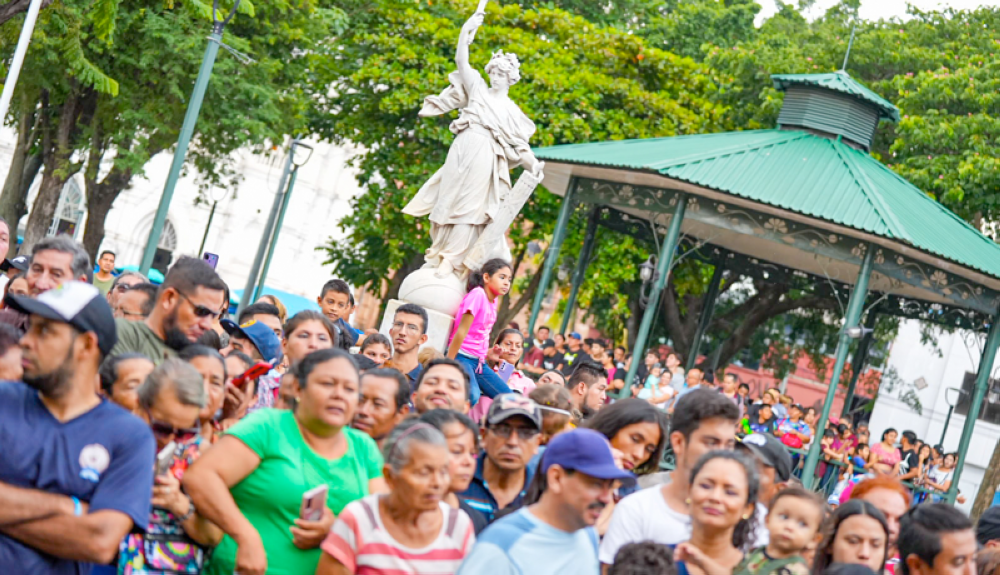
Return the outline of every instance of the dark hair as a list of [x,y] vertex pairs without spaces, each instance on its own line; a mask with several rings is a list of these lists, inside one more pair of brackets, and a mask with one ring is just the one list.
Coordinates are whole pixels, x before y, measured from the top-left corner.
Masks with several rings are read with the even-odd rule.
[[508,328],[501,331],[496,338],[494,344],[498,345],[504,340],[507,335],[513,334],[519,336],[523,343],[524,336],[518,329]]
[[292,366],[291,371],[298,382],[300,389],[305,388],[310,373],[320,364],[337,359],[344,359],[348,361],[356,376],[360,377],[357,364],[352,356],[341,349],[335,348],[326,348],[312,352]]
[[360,373],[365,373],[371,370],[378,368],[378,364],[370,358],[360,354],[349,354],[354,361]]
[[196,343],[185,347],[178,353],[178,357],[183,360],[189,362],[193,359],[201,357],[207,357],[217,360],[222,366],[224,379],[228,379],[228,375],[224,359],[218,351],[207,346]]
[[320,298],[322,298],[329,292],[339,293],[348,296],[350,305],[354,306],[354,300],[352,292],[349,285],[344,280],[338,279],[332,279],[324,284],[321,291]]
[[[832,512],[824,526],[824,536],[815,553],[812,573],[822,574],[833,563],[832,554],[833,544],[840,526],[846,519],[856,516],[869,516],[876,520],[882,527],[885,535],[882,564],[879,570],[880,574],[884,568],[888,553],[889,545],[889,528],[885,517],[880,510],[868,501],[857,499],[851,499]],[[900,563],[905,563],[905,557]]]
[[110,250],[103,250],[99,255],[98,259],[100,259],[109,254],[113,256],[114,257],[116,257],[116,253]]
[[559,375],[562,380],[564,385],[566,384],[566,378],[564,374],[563,373],[557,370],[553,369],[552,370],[548,370],[543,373],[542,376],[543,376],[549,373],[555,373]]
[[756,462],[747,455],[740,451],[714,450],[703,455],[694,466],[689,477],[689,482],[693,485],[697,476],[708,463],[717,459],[723,459],[736,462],[743,468],[747,485],[747,498],[746,505],[754,506],[754,512],[746,519],[741,517],[734,529],[732,543],[736,548],[745,549],[752,547],[755,539],[756,508],[759,486],[759,480]]
[[394,380],[397,384],[397,388],[394,397],[395,411],[399,411],[405,406],[409,404],[410,392],[410,388],[408,380],[399,370],[391,368],[378,368],[365,371],[361,376],[361,384],[366,377],[375,377]]
[[673,551],[665,545],[651,541],[642,541],[635,543],[629,543],[620,547],[614,558],[614,563],[607,569],[607,575],[675,575],[678,571],[673,558]]
[[330,336],[333,347],[338,347],[339,338],[340,334],[336,327],[331,320],[321,313],[314,310],[303,310],[290,317],[285,323],[282,328],[283,334],[286,339],[305,322],[310,321],[316,321],[321,323]]
[[672,355],[676,357],[679,363],[683,364],[684,363],[683,354],[677,351],[670,351],[672,352],[668,353],[666,357],[668,357]]
[[101,387],[105,394],[110,398],[114,383],[118,379],[120,366],[122,362],[138,359],[146,360],[152,363],[152,360],[147,356],[141,353],[135,352],[128,352],[107,357],[102,363],[99,369],[99,374]]
[[878,575],[866,565],[851,563],[833,563],[822,573],[817,573],[817,575]]
[[280,319],[280,312],[276,305],[262,302],[257,302],[247,306],[239,313],[237,323],[241,325],[251,318],[255,315],[270,315]]
[[915,555],[928,566],[933,566],[935,558],[942,552],[941,534],[974,529],[973,524],[965,514],[956,508],[946,503],[928,503],[914,506],[901,516],[897,541],[902,571],[902,575],[909,575],[910,571],[907,560],[911,555]]
[[914,445],[917,441],[917,436],[915,432],[908,430],[902,432],[901,437],[906,440],[909,444]]
[[467,284],[467,291],[471,291],[477,287],[484,288],[485,284],[484,275],[493,275],[504,268],[511,269],[511,265],[506,260],[499,258],[494,258],[486,262],[481,269],[470,273]]
[[474,446],[478,451],[479,445],[479,429],[475,422],[468,416],[460,412],[454,410],[441,408],[436,408],[427,411],[418,417],[420,420],[433,426],[443,433],[446,426],[453,424],[457,424],[462,426],[472,433],[474,440]]
[[432,367],[440,365],[446,365],[454,367],[461,372],[465,386],[465,391],[467,398],[470,392],[470,386],[471,384],[469,375],[459,362],[450,358],[445,357],[433,359],[426,364],[419,375],[413,388],[413,392],[416,392],[420,387],[425,377]]
[[671,432],[680,432],[687,440],[700,426],[702,421],[716,418],[720,418],[735,422],[739,419],[739,408],[728,398],[714,390],[704,389],[694,389],[680,397],[676,403],[671,422]]
[[391,354],[393,350],[392,344],[388,337],[380,333],[375,333],[366,337],[361,346],[360,350],[362,353],[369,347],[373,345],[380,344],[386,347],[386,348]]
[[896,429],[890,427],[885,430],[882,435],[881,440],[881,441],[885,441],[889,433],[898,433]]
[[741,383],[738,385],[738,389],[746,389],[749,393],[750,388],[748,384],[746,383]]
[[536,333],[541,330],[543,329],[549,331],[551,334],[551,330],[548,326],[544,325],[543,325],[536,328]]
[[20,335],[14,327],[8,324],[0,324],[0,356],[4,355],[13,347],[19,346]]
[[150,283],[140,283],[129,288],[129,291],[137,291],[146,295],[146,301],[140,306],[140,311],[146,318],[150,315],[155,305],[157,294],[160,288],[154,284]]
[[773,509],[778,501],[784,498],[793,498],[801,500],[814,505],[820,512],[820,519],[819,526],[821,527],[826,517],[827,511],[826,504],[816,492],[810,491],[800,486],[790,486],[779,491],[772,499],[767,509]]
[[221,350],[223,347],[220,335],[214,329],[209,329],[204,332],[196,341],[197,344],[206,346],[217,351]]
[[606,381],[608,377],[607,370],[602,366],[596,363],[588,361],[585,361],[576,365],[566,384],[568,389],[572,389],[582,381],[588,388],[601,381]]
[[226,355],[225,358],[233,357],[244,363],[246,369],[248,369],[254,365],[254,360],[248,355],[240,351],[236,350],[230,350]]
[[642,399],[634,398],[628,398],[616,402],[601,409],[587,421],[585,427],[598,431],[610,441],[624,428],[630,425],[647,422],[656,424],[660,431],[660,437],[656,445],[654,453],[650,454],[649,458],[634,470],[635,475],[642,475],[658,471],[660,460],[668,438],[668,428],[665,412]]
[[159,288],[158,295],[171,288],[180,293],[188,295],[200,286],[211,290],[226,291],[227,287],[215,270],[201,259],[183,255],[168,271],[164,280]]
[[394,322],[396,315],[401,313],[419,316],[422,320],[421,329],[421,335],[427,334],[429,319],[427,311],[423,307],[416,304],[408,303],[400,306],[394,311]]

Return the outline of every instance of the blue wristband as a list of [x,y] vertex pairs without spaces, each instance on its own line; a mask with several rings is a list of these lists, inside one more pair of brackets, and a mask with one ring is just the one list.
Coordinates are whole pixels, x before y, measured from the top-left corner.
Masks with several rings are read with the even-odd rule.
[[81,516],[83,513],[82,505],[79,499],[74,496],[70,496],[74,506],[74,516]]

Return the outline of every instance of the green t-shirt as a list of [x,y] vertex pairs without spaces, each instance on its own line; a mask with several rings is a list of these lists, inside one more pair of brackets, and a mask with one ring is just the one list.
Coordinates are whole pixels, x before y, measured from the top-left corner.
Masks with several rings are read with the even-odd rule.
[[171,348],[151,330],[145,321],[130,321],[119,317],[116,321],[116,328],[118,341],[109,354],[109,356],[114,356],[129,352],[137,352],[148,356],[157,366],[166,359],[178,356],[177,352]]
[[[299,516],[303,493],[322,484],[328,485],[327,506],[338,515],[346,505],[367,495],[369,481],[382,476],[383,460],[375,443],[369,436],[350,428],[342,429],[348,441],[348,449],[342,457],[332,460],[321,457],[304,441],[292,411],[267,408],[253,413],[229,430],[228,434],[240,439],[261,458],[260,465],[248,476],[231,488],[231,494],[246,518],[258,531],[267,553],[269,575],[294,575],[314,573],[322,552],[319,548],[306,551],[294,547],[289,528]],[[233,575],[237,544],[227,535],[215,550],[207,570],[208,575]]]
[[112,275],[107,281],[103,281],[98,278],[96,273],[93,278],[92,284],[97,287],[103,296],[107,296],[108,293],[111,288],[113,283],[116,278]]

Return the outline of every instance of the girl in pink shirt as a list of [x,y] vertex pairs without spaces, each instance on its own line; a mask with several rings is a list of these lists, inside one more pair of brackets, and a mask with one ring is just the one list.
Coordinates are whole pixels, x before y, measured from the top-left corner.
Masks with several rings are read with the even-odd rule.
[[471,273],[467,285],[468,292],[461,302],[457,312],[455,324],[450,339],[447,356],[458,361],[470,377],[470,405],[475,405],[482,394],[492,398],[501,393],[511,393],[510,387],[494,373],[486,363],[486,358],[489,351],[490,334],[496,320],[500,297],[507,294],[511,286],[512,274],[510,265],[503,259],[493,259],[486,262],[481,270]]

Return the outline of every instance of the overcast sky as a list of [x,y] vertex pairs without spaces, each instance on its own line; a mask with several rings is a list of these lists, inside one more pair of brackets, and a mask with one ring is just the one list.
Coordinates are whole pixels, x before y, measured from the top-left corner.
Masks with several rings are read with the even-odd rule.
[[[922,10],[932,10],[947,7],[952,7],[958,9],[969,9],[981,6],[1000,6],[1000,0],[866,0],[862,0],[861,15],[864,19],[874,20],[896,16],[905,16],[907,4],[911,4]],[[773,0],[756,0],[763,8],[760,17],[767,17],[774,13],[775,9]],[[836,4],[836,0],[817,0],[815,8],[811,11],[820,14],[832,5]]]

